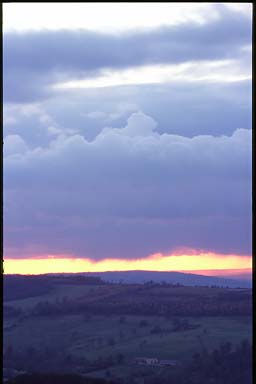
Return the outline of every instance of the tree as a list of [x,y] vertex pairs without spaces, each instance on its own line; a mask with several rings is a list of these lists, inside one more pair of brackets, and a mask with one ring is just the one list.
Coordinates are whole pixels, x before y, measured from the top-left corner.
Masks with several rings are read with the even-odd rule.
[[113,337],[109,337],[108,340],[108,345],[111,346],[115,345],[115,339]]
[[124,316],[120,316],[119,321],[120,324],[124,324],[126,321],[126,317]]
[[139,324],[140,327],[145,327],[149,325],[147,320],[144,319],[140,321]]
[[117,356],[117,358],[116,359],[118,364],[122,364],[124,360],[124,355],[122,353],[118,353]]

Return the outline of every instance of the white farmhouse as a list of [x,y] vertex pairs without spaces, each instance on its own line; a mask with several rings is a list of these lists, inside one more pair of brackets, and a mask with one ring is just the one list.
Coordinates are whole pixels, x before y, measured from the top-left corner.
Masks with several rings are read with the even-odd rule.
[[141,365],[157,365],[158,363],[159,362],[157,358],[147,357],[138,357],[136,358],[135,359],[135,363]]

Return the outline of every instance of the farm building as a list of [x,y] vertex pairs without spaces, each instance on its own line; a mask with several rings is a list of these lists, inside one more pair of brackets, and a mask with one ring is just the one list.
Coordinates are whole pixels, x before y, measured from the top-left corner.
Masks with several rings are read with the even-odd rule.
[[158,358],[146,357],[139,357],[135,358],[134,362],[139,365],[157,366],[173,366],[177,365],[177,361],[175,360],[159,360]]
[[135,358],[135,363],[141,365],[157,365],[159,361],[157,358],[145,357],[139,357]]
[[159,363],[159,365],[164,366],[173,366],[177,365],[177,361],[175,360],[160,360]]

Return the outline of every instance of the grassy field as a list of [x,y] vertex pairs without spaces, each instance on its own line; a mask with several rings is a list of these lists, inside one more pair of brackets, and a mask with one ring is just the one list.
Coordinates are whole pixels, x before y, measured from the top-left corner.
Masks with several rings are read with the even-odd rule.
[[97,292],[98,289],[102,289],[102,286],[78,285],[61,285],[63,284],[54,286],[54,291],[49,293],[38,296],[25,298],[24,299],[14,300],[8,301],[8,304],[19,308],[28,309],[32,307],[41,301],[48,301],[53,303],[57,300],[61,300],[65,297],[72,300],[81,297],[85,297],[90,295],[93,293]]
[[224,341],[230,341],[235,344],[245,338],[251,339],[251,323],[250,318],[222,318],[214,317],[190,318],[191,323],[200,324],[200,328],[177,332],[165,331],[161,334],[152,334],[151,331],[154,326],[159,326],[164,329],[171,329],[171,321],[160,317],[146,317],[147,326],[140,326],[140,322],[146,318],[135,316],[125,316],[124,323],[120,323],[120,316],[96,316],[72,315],[68,316],[58,317],[53,319],[45,317],[29,318],[16,323],[16,328],[4,331],[4,345],[12,344],[20,351],[25,350],[31,346],[45,348],[55,345],[75,355],[84,357],[89,360],[121,353],[129,360],[139,355],[154,356],[164,359],[175,359],[182,360],[190,357],[194,353],[202,348],[199,337],[207,349],[211,350]]
[[[59,315],[34,316],[31,311],[38,303],[46,301],[66,307],[66,302],[89,303],[96,301],[104,304],[113,302],[117,303],[134,298],[138,299],[139,304],[143,299],[143,295],[157,302],[159,297],[164,300],[168,298],[178,300],[192,299],[210,301],[220,295],[230,294],[231,290],[216,288],[193,287],[165,288],[158,287],[146,288],[142,286],[96,285],[85,285],[57,284],[51,292],[35,297],[31,297],[5,302],[5,305],[24,310],[23,314],[10,317],[4,317],[4,350],[11,346],[15,352],[28,356],[28,351],[32,348],[40,353],[43,359],[50,349],[53,354],[60,352],[90,364],[97,361],[111,358],[116,362],[103,369],[96,369],[86,374],[90,376],[101,377],[122,377],[128,380],[130,374],[139,376],[150,374],[150,369],[159,370],[172,368],[141,367],[133,364],[134,358],[139,356],[154,357],[161,359],[173,359],[185,364],[197,352],[201,352],[205,348],[210,352],[224,342],[230,342],[235,346],[245,339],[252,340],[252,316],[186,316],[187,323],[198,326],[192,329],[173,331],[173,323],[176,316],[167,316],[107,314],[93,314],[83,309],[83,313],[67,313]],[[118,363],[116,357],[121,355],[123,360]],[[236,290],[239,295],[247,292]],[[80,373],[84,371],[80,365]],[[178,319],[185,319],[180,315]],[[161,329],[158,333],[153,331]]]

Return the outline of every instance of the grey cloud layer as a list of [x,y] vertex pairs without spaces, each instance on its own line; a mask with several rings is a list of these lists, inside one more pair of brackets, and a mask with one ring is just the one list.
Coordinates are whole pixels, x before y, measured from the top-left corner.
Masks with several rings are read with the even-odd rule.
[[4,100],[9,101],[15,101],[24,102],[46,97],[50,94],[49,85],[57,81],[96,75],[102,68],[125,68],[145,64],[168,63],[179,63],[188,61],[207,60],[219,60],[229,58],[242,57],[241,48],[251,44],[251,24],[247,16],[223,8],[220,19],[203,25],[193,24],[185,24],[140,32],[123,34],[119,36],[113,35],[98,34],[94,32],[84,31],[47,31],[20,33],[5,33],[4,38]]
[[124,88],[105,88],[94,90],[73,91],[35,104],[4,104],[4,136],[9,134],[22,136],[29,148],[33,148],[37,146],[47,147],[54,136],[61,132],[66,134],[75,133],[81,134],[89,141],[93,140],[106,125],[123,126],[131,113],[141,110],[155,119],[158,123],[156,128],[158,133],[169,133],[190,137],[206,134],[216,136],[223,134],[230,136],[236,128],[242,128],[251,129],[251,81],[226,84],[197,84],[155,85]]
[[243,48],[251,46],[251,23],[248,17],[219,5],[220,18],[204,24],[186,24],[117,35],[108,35],[85,31],[46,31],[22,33],[5,33],[4,39],[4,188],[5,257],[21,257],[35,256],[40,253],[69,254],[97,259],[108,257],[138,258],[157,252],[169,253],[179,247],[189,247],[222,253],[251,254],[251,82],[188,83],[156,84],[54,92],[49,89],[54,82],[89,76],[97,76],[103,68],[120,69],[147,64],[174,63],[203,60],[237,59],[247,74],[251,64],[250,51]]
[[156,121],[139,111],[131,115],[124,128],[106,128],[93,140],[89,142],[81,134],[65,136],[60,134],[47,148],[35,148],[29,151],[19,135],[6,137],[5,148],[6,153],[4,173],[6,230],[5,243],[6,253],[13,247],[20,255],[39,250],[50,253],[69,253],[98,259],[106,257],[141,257],[156,252],[169,252],[180,246],[210,249],[217,252],[250,254],[251,248],[251,235],[249,230],[251,217],[251,130],[238,129],[230,136],[215,137],[207,135],[190,138],[165,133],[159,134],[156,130]]

